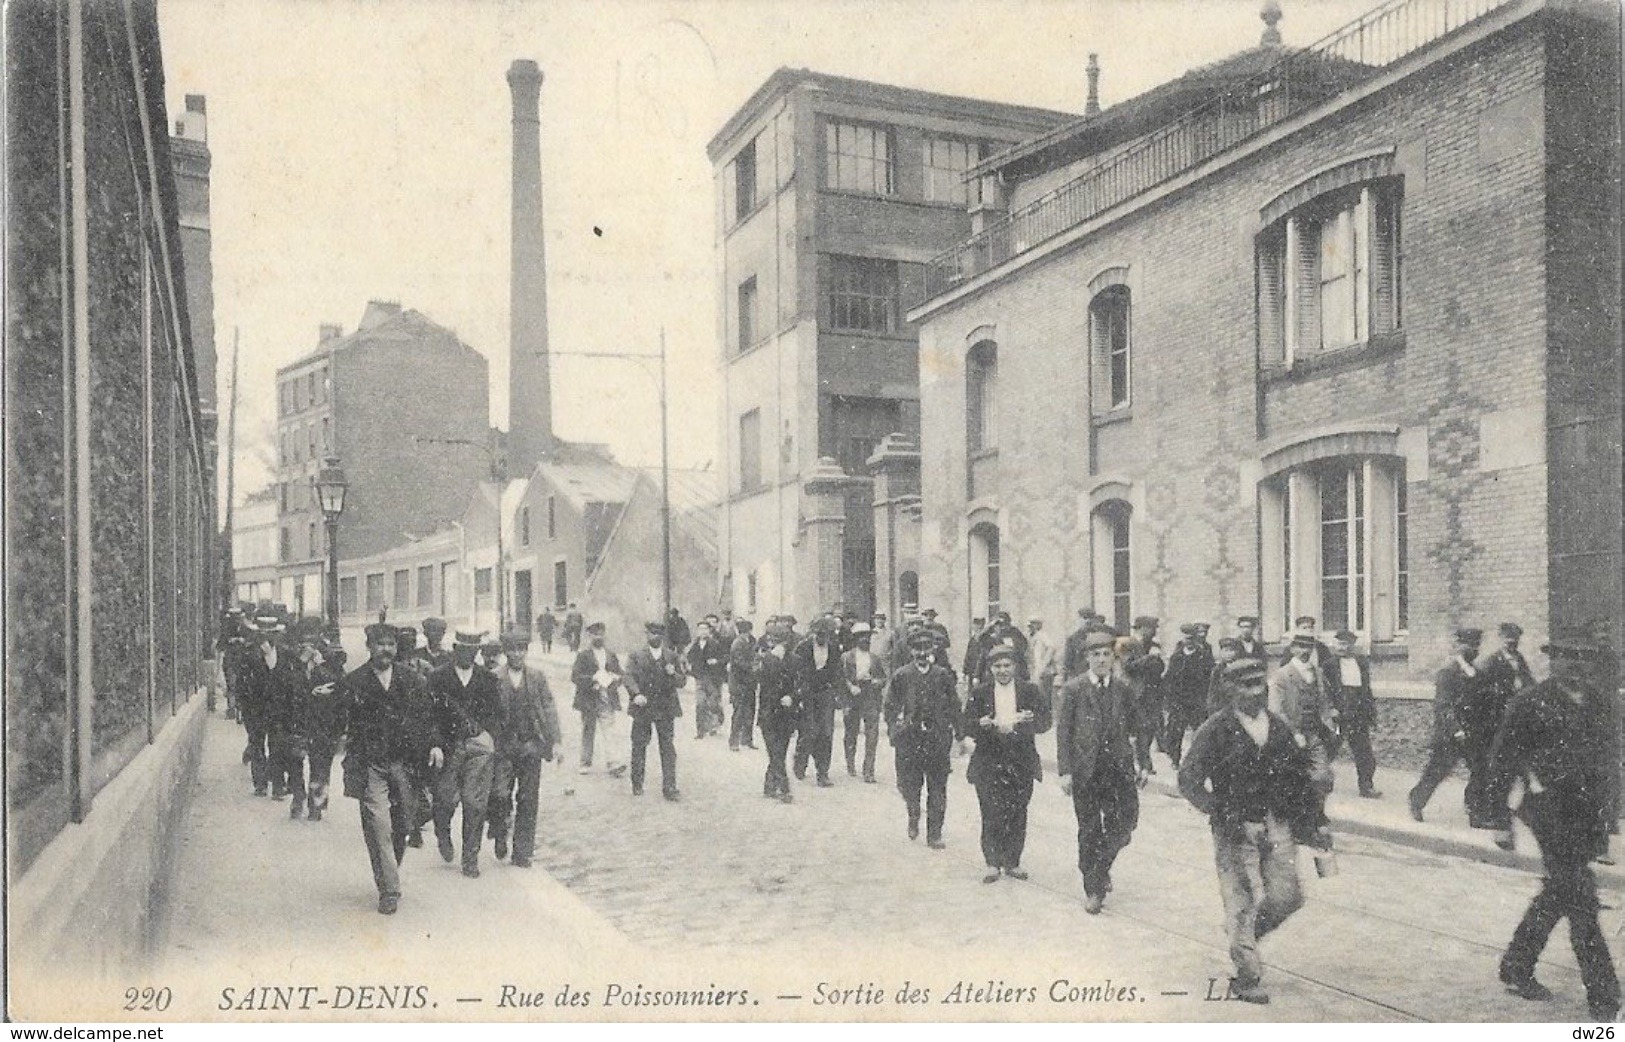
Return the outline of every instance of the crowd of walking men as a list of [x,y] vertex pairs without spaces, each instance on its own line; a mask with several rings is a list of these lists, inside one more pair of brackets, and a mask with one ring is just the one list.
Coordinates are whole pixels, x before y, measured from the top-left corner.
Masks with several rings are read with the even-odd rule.
[[[630,791],[642,795],[651,741],[658,747],[663,797],[679,802],[675,732],[685,690],[694,690],[696,740],[727,733],[730,750],[766,748],[763,797],[792,803],[791,776],[830,788],[836,718],[841,716],[846,773],[873,784],[881,720],[885,721],[910,838],[941,850],[954,748],[970,749],[966,774],[978,797],[986,883],[1029,877],[1021,865],[1033,786],[1043,775],[1035,737],[1055,728],[1057,769],[1074,809],[1086,912],[1098,915],[1113,887],[1111,869],[1135,830],[1154,745],[1173,761],[1181,794],[1210,820],[1234,975],[1232,996],[1267,1003],[1257,942],[1302,906],[1296,852],[1305,844],[1327,865],[1333,843],[1324,806],[1332,790],[1332,758],[1348,745],[1361,798],[1379,799],[1371,734],[1376,716],[1369,666],[1348,630],[1322,644],[1313,617],[1298,618],[1282,659],[1272,665],[1251,616],[1211,648],[1206,623],[1182,625],[1180,641],[1164,656],[1157,618],[1141,617],[1122,635],[1089,608],[1059,647],[1033,619],[1024,634],[1006,613],[975,621],[959,672],[950,664],[948,632],[931,609],[909,615],[900,633],[878,614],[868,624],[827,611],[799,634],[794,616],[772,616],[758,637],[751,622],[710,615],[690,629],[677,610],[645,626],[646,644],[621,659],[571,605],[562,631],[573,656],[571,706],[581,720],[580,774],[592,773],[597,749],[613,778],[629,771],[617,758],[619,716],[630,717]],[[248,734],[245,754],[257,794],[291,798],[290,815],[321,820],[334,755],[345,742],[344,791],[357,799],[382,913],[393,913],[400,899],[399,863],[431,821],[443,859],[457,859],[451,823],[460,808],[462,871],[477,878],[483,840],[519,868],[533,863],[542,762],[564,762],[558,711],[544,676],[526,663],[529,634],[512,630],[498,642],[459,632],[446,649],[444,621],[424,619],[422,648],[414,627],[367,626],[368,662],[347,673],[336,631],[311,621],[235,615],[228,617],[223,658],[229,696]],[[1500,964],[1501,982],[1527,999],[1551,998],[1533,968],[1558,920],[1567,917],[1593,1016],[1611,1020],[1619,1008],[1619,987],[1600,925],[1592,864],[1607,848],[1606,708],[1596,674],[1610,653],[1584,635],[1555,636],[1544,646],[1552,676],[1538,684],[1519,648],[1521,629],[1507,622],[1497,652],[1478,662],[1481,630],[1457,630],[1452,661],[1437,675],[1432,756],[1407,801],[1418,822],[1437,784],[1465,760],[1469,820],[1510,850],[1513,794],[1541,849],[1547,876]],[[536,626],[547,649],[558,621],[548,611]]]

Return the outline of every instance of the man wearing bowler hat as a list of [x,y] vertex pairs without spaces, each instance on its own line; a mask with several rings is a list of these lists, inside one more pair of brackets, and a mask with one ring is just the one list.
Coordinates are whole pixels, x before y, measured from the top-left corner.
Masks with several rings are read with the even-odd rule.
[[922,786],[925,790],[927,842],[932,849],[945,849],[942,831],[946,813],[947,778],[951,771],[952,750],[959,723],[960,709],[953,671],[934,660],[940,649],[936,633],[923,627],[908,637],[913,661],[894,672],[889,682],[884,707],[890,740],[895,750],[896,783],[907,809],[909,839],[918,838]]
[[625,683],[630,699],[628,712],[632,719],[631,738],[631,778],[633,795],[642,795],[645,780],[647,751],[652,736],[657,739],[662,769],[662,795],[674,803],[681,798],[677,785],[677,755],[674,739],[674,721],[683,715],[679,694],[687,679],[681,656],[665,645],[666,627],[662,622],[650,622],[645,625],[647,644],[628,655]]
[[438,745],[444,752],[444,763],[435,785],[434,826],[441,856],[448,864],[458,855],[451,836],[451,821],[460,804],[462,812],[462,874],[474,879],[480,875],[478,860],[492,786],[496,737],[503,728],[502,702],[497,677],[474,661],[481,645],[479,635],[458,631],[455,637],[452,662],[432,672],[427,683],[434,710]]
[[1482,820],[1483,803],[1480,797],[1485,778],[1483,769],[1494,734],[1484,735],[1475,725],[1481,702],[1482,675],[1474,664],[1482,642],[1482,631],[1474,627],[1455,630],[1452,660],[1435,674],[1434,720],[1429,758],[1416,784],[1408,794],[1409,809],[1413,820],[1422,821],[1425,808],[1436,788],[1452,771],[1459,760],[1466,758],[1470,773],[1464,796],[1470,823],[1475,827],[1495,827]]
[[351,704],[347,720],[347,754],[343,766],[344,794],[359,801],[361,825],[378,894],[378,912],[394,914],[402,894],[398,867],[407,847],[407,834],[421,815],[419,788],[412,768],[418,763],[440,767],[444,751],[438,746],[427,689],[414,675],[395,666],[396,642],[393,628],[380,622],[365,627],[370,660],[346,676],[345,685]]
[[1128,845],[1138,821],[1139,806],[1138,791],[1149,775],[1149,756],[1144,745],[1135,741],[1142,726],[1133,690],[1126,681],[1113,675],[1115,640],[1109,632],[1095,631],[1087,636],[1087,670],[1063,686],[1055,716],[1059,773],[1063,792],[1071,796],[1078,828],[1078,861],[1089,914],[1099,914],[1112,886],[1110,872],[1117,855]]
[[[1610,824],[1607,812],[1610,767],[1607,736],[1610,724],[1607,695],[1594,674],[1605,669],[1609,653],[1585,633],[1556,633],[1542,650],[1551,660],[1551,678],[1519,693],[1508,707],[1489,759],[1483,797],[1485,807],[1505,807],[1515,781],[1523,781],[1524,796],[1518,812],[1538,841],[1545,871],[1542,886],[1521,920],[1500,963],[1500,979],[1513,992],[1530,1000],[1550,1000],[1553,993],[1533,977],[1537,962],[1559,919],[1568,918],[1572,946],[1580,968],[1592,1020],[1610,1024],[1620,1011],[1620,989],[1606,940],[1598,922],[1599,902],[1590,862],[1606,850]],[[1498,825],[1497,844],[1510,851],[1516,840],[1504,812]]]

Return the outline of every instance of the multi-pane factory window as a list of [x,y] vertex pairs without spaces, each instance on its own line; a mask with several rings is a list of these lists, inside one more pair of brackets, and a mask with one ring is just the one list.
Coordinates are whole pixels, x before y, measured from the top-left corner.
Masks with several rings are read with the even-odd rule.
[[899,324],[899,283],[897,263],[890,260],[830,254],[827,258],[827,311],[828,329],[877,333],[895,333]]
[[891,133],[890,128],[831,121],[825,125],[826,188],[834,190],[890,195],[895,191]]

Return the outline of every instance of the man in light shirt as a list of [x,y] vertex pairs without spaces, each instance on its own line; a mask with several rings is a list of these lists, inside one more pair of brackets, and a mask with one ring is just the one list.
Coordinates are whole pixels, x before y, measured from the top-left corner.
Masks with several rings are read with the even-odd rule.
[[843,702],[843,742],[848,776],[857,776],[856,753],[860,729],[864,740],[863,781],[875,784],[875,760],[883,695],[887,674],[883,658],[871,651],[872,631],[866,623],[856,623],[851,630],[855,646],[843,655],[843,669],[848,693]]
[[622,668],[614,652],[605,646],[606,625],[601,621],[595,621],[586,627],[589,645],[576,651],[571,673],[575,692],[572,704],[581,719],[581,745],[579,773],[588,774],[593,767],[595,742],[604,748],[607,771],[612,777],[620,777],[627,768],[616,759],[613,728],[621,708]]

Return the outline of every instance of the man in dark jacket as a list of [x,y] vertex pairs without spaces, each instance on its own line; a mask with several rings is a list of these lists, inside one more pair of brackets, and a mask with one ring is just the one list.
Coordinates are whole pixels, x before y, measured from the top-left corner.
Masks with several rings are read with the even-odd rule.
[[1026,840],[1028,809],[1035,783],[1043,776],[1034,736],[1048,731],[1051,723],[1050,696],[1035,684],[1018,678],[1016,665],[1020,655],[1012,645],[999,644],[986,653],[990,679],[973,687],[965,710],[962,732],[976,740],[967,771],[968,780],[976,787],[981,817],[981,847],[988,871],[982,882],[995,883],[1003,875],[1023,881],[1029,876],[1020,866]]
[[578,652],[583,631],[584,619],[576,604],[572,602],[567,605],[562,631],[563,638],[572,652]]
[[1507,707],[1517,694],[1534,686],[1535,679],[1519,647],[1523,629],[1515,623],[1505,621],[1497,630],[1502,644],[1496,651],[1474,663],[1482,675],[1478,703],[1470,713],[1475,729],[1492,737],[1499,731]]
[[521,868],[530,868],[534,854],[542,762],[562,757],[560,724],[556,704],[543,672],[527,666],[528,636],[523,630],[512,630],[502,638],[506,663],[497,686],[502,700],[502,723],[496,737],[491,794],[488,811],[497,860],[507,857],[510,815],[513,821],[512,865]]
[[393,628],[379,622],[366,627],[369,661],[346,676],[344,687],[350,709],[347,720],[347,753],[343,769],[345,795],[359,800],[361,824],[379,897],[378,912],[393,915],[402,896],[398,867],[407,847],[407,833],[421,817],[420,794],[412,769],[419,761],[438,768],[443,762],[443,751],[435,742],[431,704],[425,687],[414,675],[395,666],[396,644]]
[[666,628],[661,622],[646,623],[647,644],[628,655],[625,682],[630,698],[629,714],[632,719],[631,744],[631,778],[633,795],[641,795],[645,778],[647,750],[652,736],[657,737],[662,769],[662,792],[665,799],[675,802],[680,799],[676,776],[677,756],[674,740],[674,721],[682,715],[679,693],[687,679],[681,656],[665,644]]
[[723,723],[722,688],[727,679],[729,646],[723,638],[714,631],[714,615],[696,624],[696,637],[687,649],[689,673],[696,678],[698,689],[695,711],[696,740],[718,733]]
[[[1539,843],[1545,872],[1542,886],[1520,922],[1500,964],[1500,980],[1525,999],[1549,1000],[1553,993],[1534,978],[1535,965],[1559,919],[1568,918],[1572,946],[1581,970],[1592,1020],[1611,1024],[1620,1010],[1620,989],[1607,943],[1598,922],[1599,902],[1590,862],[1606,850],[1610,822],[1606,811],[1610,766],[1606,737],[1609,727],[1608,697],[1589,673],[1604,667],[1608,657],[1606,650],[1583,634],[1558,634],[1542,650],[1551,658],[1552,678],[1520,692],[1511,702],[1492,748],[1484,792],[1485,806],[1505,807],[1515,781],[1523,780],[1525,793],[1519,812]],[[1510,851],[1515,841],[1509,819],[1498,819],[1497,844]]]
[[1149,775],[1149,758],[1135,738],[1142,727],[1134,692],[1127,682],[1111,675],[1116,642],[1108,632],[1098,631],[1090,634],[1087,644],[1087,670],[1063,686],[1056,715],[1058,769],[1064,793],[1071,795],[1078,828],[1078,863],[1086,896],[1086,912],[1099,914],[1111,885],[1110,871],[1118,854],[1127,846],[1138,821],[1138,789]]
[[926,822],[928,846],[938,850],[946,848],[941,834],[946,812],[946,787],[960,711],[953,671],[933,662],[939,649],[936,635],[925,627],[908,638],[914,661],[893,673],[889,682],[884,709],[890,739],[895,752],[897,786],[904,799],[908,815],[908,838],[916,839],[919,833],[921,788],[926,790]]
[[1338,687],[1334,697],[1340,708],[1339,726],[1342,739],[1346,742],[1355,763],[1359,796],[1370,799],[1380,798],[1381,792],[1374,788],[1376,761],[1370,735],[1376,718],[1376,706],[1370,683],[1369,662],[1355,651],[1356,634],[1346,629],[1335,633],[1334,662]]
[[810,637],[794,650],[790,659],[802,715],[797,730],[793,770],[798,779],[804,779],[810,758],[816,770],[816,785],[830,788],[834,783],[828,775],[832,759],[835,712],[846,688],[837,636],[837,624],[832,617],[824,616],[814,621]]
[[685,653],[691,638],[689,625],[682,616],[678,608],[672,606],[667,613],[665,645],[678,654]]
[[1465,627],[1455,632],[1452,661],[1435,675],[1434,721],[1430,756],[1415,787],[1410,790],[1408,797],[1409,809],[1414,820],[1422,822],[1424,809],[1437,787],[1453,770],[1459,760],[1466,758],[1470,773],[1464,796],[1470,824],[1474,827],[1496,827],[1483,819],[1484,807],[1480,792],[1486,777],[1483,770],[1494,734],[1484,734],[1473,718],[1480,705],[1481,674],[1473,664],[1481,645],[1482,630]]
[[481,645],[480,636],[459,631],[455,637],[452,662],[434,671],[427,681],[435,715],[436,743],[445,753],[434,794],[434,825],[441,856],[448,864],[457,857],[451,836],[451,821],[460,804],[462,812],[462,873],[472,879],[480,876],[478,861],[492,785],[496,739],[503,726],[502,701],[495,674],[474,662]]
[[866,783],[876,783],[874,769],[885,683],[890,673],[880,656],[872,652],[872,632],[868,624],[859,622],[852,627],[853,647],[842,655],[842,666],[845,684],[840,700],[843,716],[843,744],[848,775],[857,776],[856,756],[860,729],[864,740],[863,779]]
[[[255,777],[255,795],[264,795],[265,783],[269,781],[272,798],[279,800],[287,796],[297,781],[297,789],[293,792],[296,806],[302,814],[305,793],[303,782],[303,748],[298,739],[299,716],[307,693],[301,664],[287,644],[285,624],[278,617],[265,616],[256,620],[257,653],[251,654],[247,662],[245,720],[249,728],[251,765],[260,765]],[[297,770],[292,763],[296,752],[300,762]]]
[[789,743],[801,714],[797,689],[788,658],[785,629],[778,624],[767,626],[762,639],[764,648],[757,663],[756,678],[759,723],[769,759],[762,786],[764,797],[777,799],[784,803],[792,802],[787,761]]
[[543,611],[538,615],[536,622],[537,639],[543,653],[551,653],[555,630],[557,629],[558,621],[550,607],[544,607]]
[[319,822],[328,808],[332,765],[346,730],[349,701],[343,669],[344,654],[336,625],[318,641],[308,675],[312,685],[305,710],[304,733],[307,739],[309,764],[308,819]]
[[605,646],[606,625],[599,620],[586,627],[589,646],[577,651],[572,667],[571,677],[574,690],[572,706],[580,716],[582,741],[579,773],[587,775],[593,766],[595,742],[601,735],[606,751],[606,765],[610,776],[618,777],[625,772],[625,766],[617,761],[611,737],[608,733],[621,709],[621,690],[624,685],[622,668],[615,654]]
[[1182,640],[1169,655],[1162,685],[1167,715],[1165,749],[1176,769],[1180,764],[1185,732],[1199,726],[1207,716],[1206,709],[1208,691],[1214,664],[1213,652],[1205,639],[1205,627],[1197,622],[1181,625]]
[[1225,675],[1233,700],[1233,710],[1214,714],[1196,731],[1178,776],[1180,793],[1210,819],[1231,955],[1236,970],[1228,994],[1246,1002],[1267,1004],[1270,996],[1261,988],[1262,966],[1257,941],[1280,925],[1304,903],[1297,873],[1297,841],[1314,830],[1317,804],[1309,784],[1308,769],[1290,726],[1267,710],[1267,666],[1260,660],[1244,656],[1226,665]]
[[1133,620],[1131,631],[1132,640],[1122,658],[1121,671],[1135,691],[1140,727],[1136,735],[1136,757],[1139,762],[1150,763],[1149,752],[1153,740],[1161,746],[1164,715],[1162,685],[1166,665],[1161,646],[1156,639],[1161,620],[1151,616],[1139,616]]
[[755,750],[754,736],[757,696],[757,666],[760,653],[758,643],[752,633],[753,625],[749,619],[739,619],[735,622],[737,633],[729,647],[727,680],[731,710],[729,748],[736,751],[742,746]]
[[1063,684],[1073,678],[1087,671],[1088,659],[1086,643],[1089,633],[1104,624],[1104,617],[1099,615],[1091,606],[1078,609],[1078,625],[1065,639],[1062,655],[1062,669],[1061,680]]

